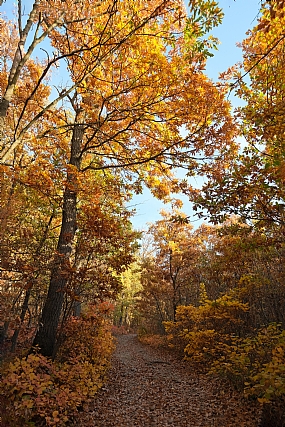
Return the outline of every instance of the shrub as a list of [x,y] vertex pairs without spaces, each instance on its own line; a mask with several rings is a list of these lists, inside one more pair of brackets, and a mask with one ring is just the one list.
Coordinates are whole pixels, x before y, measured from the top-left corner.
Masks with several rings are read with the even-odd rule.
[[[253,372],[249,379],[249,382],[246,383],[245,394],[249,396],[256,396],[261,403],[268,403],[275,400],[284,400],[285,396],[285,331],[283,330],[277,333],[276,329],[276,325],[271,325],[269,332],[273,335],[272,339],[271,350],[267,361],[261,365],[257,372]],[[268,333],[267,340],[270,336]]]
[[180,352],[183,350],[185,357],[191,364],[204,370],[209,370],[213,362],[217,357],[221,357],[224,352],[224,347],[231,343],[231,338],[233,333],[241,333],[243,326],[243,315],[248,310],[248,306],[235,299],[233,295],[225,295],[214,301],[204,299],[203,304],[197,307],[191,305],[178,307],[176,313],[176,322],[164,322],[164,326],[167,334],[170,347],[174,348]]
[[[230,345],[225,345],[223,351],[223,356],[213,362],[210,372],[212,373],[216,373],[230,380],[238,389],[243,389],[245,385],[247,390],[255,377],[264,369],[264,366],[270,362],[272,358],[272,353],[278,344],[283,333],[280,334],[279,326],[275,324],[270,324],[269,326],[260,330],[253,336],[242,338],[232,337]],[[251,393],[246,392],[247,396]]]
[[238,390],[243,390],[246,397],[257,399],[262,405],[267,405],[263,413],[262,427],[284,427],[285,423],[285,332],[280,325],[273,323],[258,330],[250,330],[244,326],[245,315],[249,306],[238,301],[233,295],[226,295],[214,301],[204,298],[202,303],[199,307],[189,306],[178,307],[176,315],[177,321],[164,323],[167,334],[169,345],[179,351],[183,350],[184,358],[196,369],[206,371],[210,374],[218,375],[230,381]]
[[0,414],[5,427],[36,425],[41,426],[63,426],[77,414],[79,408],[87,404],[102,385],[113,349],[113,342],[107,321],[102,313],[96,313],[89,311],[80,318],[70,320],[64,330],[64,339],[54,362],[38,353],[29,354],[26,358],[16,358],[2,367],[2,382],[0,386],[0,397],[3,403],[3,408]]

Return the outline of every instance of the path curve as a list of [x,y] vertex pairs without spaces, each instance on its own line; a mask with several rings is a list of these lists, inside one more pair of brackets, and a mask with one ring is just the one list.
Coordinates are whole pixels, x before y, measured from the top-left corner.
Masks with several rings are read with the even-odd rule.
[[258,427],[258,410],[252,403],[251,407],[235,392],[221,387],[220,383],[205,376],[194,373],[189,370],[186,363],[176,359],[170,354],[156,350],[139,342],[136,335],[122,335],[117,337],[117,348],[113,358],[113,364],[109,374],[107,383],[99,392],[88,415],[88,426],[97,427],[191,427]]

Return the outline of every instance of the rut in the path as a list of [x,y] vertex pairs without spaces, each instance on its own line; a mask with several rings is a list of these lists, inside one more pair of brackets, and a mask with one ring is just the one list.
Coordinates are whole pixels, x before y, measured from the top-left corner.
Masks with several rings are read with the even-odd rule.
[[182,427],[258,427],[258,412],[256,407],[248,405],[237,393],[221,387],[220,383],[205,376],[199,375],[188,370],[186,364],[173,359],[171,355],[158,352],[148,346],[141,344],[135,335],[124,335],[117,337],[118,343],[108,381],[96,398],[86,424],[96,427],[165,427],[169,426]]

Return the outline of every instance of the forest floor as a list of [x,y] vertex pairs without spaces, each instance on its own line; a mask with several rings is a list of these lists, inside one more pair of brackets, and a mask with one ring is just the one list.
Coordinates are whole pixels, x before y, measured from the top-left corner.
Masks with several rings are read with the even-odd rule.
[[148,345],[140,343],[136,335],[119,335],[117,339],[117,346],[113,359],[112,367],[109,373],[107,383],[99,392],[91,406],[88,413],[82,414],[82,419],[75,425],[80,426],[105,427],[170,427],[257,427],[260,419],[260,410],[256,404],[247,402],[241,395],[219,381],[192,371],[187,367],[187,362],[183,362],[167,351],[158,350]]

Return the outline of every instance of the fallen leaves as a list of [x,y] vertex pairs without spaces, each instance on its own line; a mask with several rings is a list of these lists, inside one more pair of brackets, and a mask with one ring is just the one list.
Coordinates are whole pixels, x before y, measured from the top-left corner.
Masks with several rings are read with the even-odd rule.
[[89,413],[85,413],[77,426],[108,427],[166,427],[170,426],[183,427],[257,427],[260,416],[258,406],[243,399],[241,395],[230,389],[224,384],[208,377],[189,370],[187,364],[174,358],[171,354],[160,351],[140,343],[135,335],[123,335],[118,337],[117,349],[114,356],[113,363],[108,382],[99,392]]

